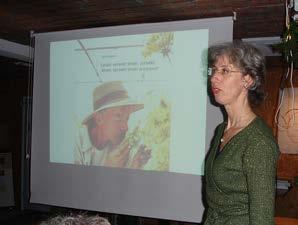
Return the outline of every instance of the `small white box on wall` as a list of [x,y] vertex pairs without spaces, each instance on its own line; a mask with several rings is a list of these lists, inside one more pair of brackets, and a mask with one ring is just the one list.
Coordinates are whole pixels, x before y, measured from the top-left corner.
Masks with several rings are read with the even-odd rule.
[[298,11],[298,0],[295,0],[294,3],[294,10],[297,11]]

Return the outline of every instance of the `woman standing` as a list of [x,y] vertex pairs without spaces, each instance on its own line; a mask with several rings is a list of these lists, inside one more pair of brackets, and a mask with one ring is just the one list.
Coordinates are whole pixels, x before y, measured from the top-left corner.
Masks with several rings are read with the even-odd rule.
[[274,225],[274,210],[276,171],[276,164],[278,156],[278,149],[271,131],[264,121],[253,112],[251,106],[260,102],[263,98],[262,87],[265,71],[265,60],[261,53],[251,45],[240,42],[231,43],[215,46],[210,48],[209,53],[209,59],[211,80],[211,88],[215,101],[224,107],[227,115],[227,120],[217,127],[206,163],[206,196],[208,207],[206,220],[204,225]]

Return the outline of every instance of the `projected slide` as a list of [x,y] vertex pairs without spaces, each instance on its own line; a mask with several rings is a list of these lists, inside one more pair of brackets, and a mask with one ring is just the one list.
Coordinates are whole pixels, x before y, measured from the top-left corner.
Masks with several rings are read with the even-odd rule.
[[50,47],[50,163],[59,163],[76,164],[80,166],[99,166],[156,171],[163,171],[189,174],[202,175],[204,167],[206,122],[207,80],[206,74],[207,66],[206,51],[208,47],[208,29],[194,30],[119,36],[51,42]]

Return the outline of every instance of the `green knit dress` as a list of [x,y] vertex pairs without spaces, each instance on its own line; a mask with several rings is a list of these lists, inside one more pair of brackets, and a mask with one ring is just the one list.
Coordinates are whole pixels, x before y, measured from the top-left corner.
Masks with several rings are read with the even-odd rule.
[[206,219],[204,225],[274,225],[274,208],[276,176],[276,165],[279,152],[277,145],[270,129],[261,118],[256,117],[250,124],[234,136],[233,136],[220,153],[218,151],[220,144],[220,140],[226,127],[226,123],[220,124],[215,131],[215,135],[212,141],[210,151],[206,161],[205,173],[206,179],[206,198],[208,206]]

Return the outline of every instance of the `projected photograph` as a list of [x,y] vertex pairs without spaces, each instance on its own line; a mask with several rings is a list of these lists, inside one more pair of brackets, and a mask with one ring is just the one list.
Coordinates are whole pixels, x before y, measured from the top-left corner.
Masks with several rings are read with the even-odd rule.
[[80,166],[99,166],[156,171],[162,171],[191,174],[202,175],[204,167],[205,145],[207,83],[206,73],[207,65],[205,52],[208,46],[208,30],[198,30],[105,37],[66,41],[51,42],[50,51],[50,162],[74,164]]
[[[92,98],[92,109],[82,121],[79,116],[76,122],[76,129],[78,134],[74,150],[74,164],[104,166],[154,170],[165,171],[169,171],[169,154],[170,132],[170,102],[166,91],[159,90],[155,87],[129,82],[126,84],[122,81],[108,81],[108,82],[97,84],[93,91]],[[78,93],[88,92],[90,85],[81,85],[77,90],[83,89]],[[79,115],[82,110],[78,107],[75,114]],[[138,85],[139,89],[134,88]]]

